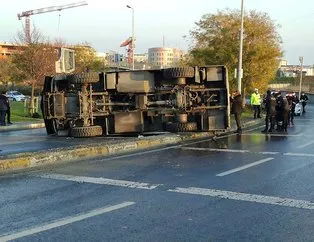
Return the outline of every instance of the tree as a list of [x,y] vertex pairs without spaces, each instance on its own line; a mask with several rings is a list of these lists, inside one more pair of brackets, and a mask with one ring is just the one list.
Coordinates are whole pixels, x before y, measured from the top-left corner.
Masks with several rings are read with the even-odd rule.
[[75,66],[76,72],[93,71],[103,71],[104,65],[104,61],[96,56],[96,50],[91,47],[88,43],[84,43],[82,44],[76,45],[72,48],[75,50]]
[[[219,65],[223,64],[228,67],[230,84],[231,88],[236,88],[236,78],[234,78],[234,71],[238,64],[239,42],[239,33],[241,16],[239,11],[226,9],[215,14],[208,14],[203,16],[200,21],[196,23],[196,28],[190,31],[190,35],[194,43],[188,55],[187,63],[193,65]],[[263,92],[267,87],[268,82],[274,78],[279,65],[279,59],[282,55],[281,48],[281,39],[277,31],[277,27],[267,14],[254,11],[250,11],[244,18],[244,29],[243,56],[243,67],[244,73],[242,81],[244,91],[251,91],[255,88],[260,88]]]
[[11,60],[11,58],[7,57],[9,58],[1,59],[0,60],[0,81],[6,85],[10,84],[9,83],[14,81],[14,79],[12,77],[12,72],[13,72],[17,71],[14,65]]
[[31,39],[30,43],[26,44],[24,32],[19,32],[17,36],[16,42],[20,47],[20,51],[14,55],[12,61],[17,68],[22,72],[25,78],[32,86],[32,90],[30,104],[30,114],[33,114],[34,106],[34,91],[36,85],[43,85],[45,75],[51,75],[55,73],[55,62],[57,59],[57,52],[54,46],[34,27],[31,35]]

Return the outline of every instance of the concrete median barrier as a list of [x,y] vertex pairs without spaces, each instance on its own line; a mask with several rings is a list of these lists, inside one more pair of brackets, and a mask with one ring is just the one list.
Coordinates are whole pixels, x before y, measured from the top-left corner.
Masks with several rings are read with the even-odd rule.
[[170,134],[146,137],[140,138],[136,138],[132,141],[122,142],[115,144],[106,144],[101,142],[95,146],[77,146],[68,148],[52,149],[43,151],[22,153],[4,156],[0,157],[0,172],[29,168],[33,168],[45,165],[77,160],[81,160],[120,154],[158,147],[159,146],[164,146],[179,143],[183,141],[191,140],[200,138],[213,137],[212,133],[190,133],[186,134]]

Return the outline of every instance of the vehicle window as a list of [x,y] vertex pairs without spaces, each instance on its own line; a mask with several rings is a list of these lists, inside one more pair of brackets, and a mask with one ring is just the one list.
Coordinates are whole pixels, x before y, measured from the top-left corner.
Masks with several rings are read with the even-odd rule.
[[17,91],[12,92],[13,95],[21,95],[21,93]]

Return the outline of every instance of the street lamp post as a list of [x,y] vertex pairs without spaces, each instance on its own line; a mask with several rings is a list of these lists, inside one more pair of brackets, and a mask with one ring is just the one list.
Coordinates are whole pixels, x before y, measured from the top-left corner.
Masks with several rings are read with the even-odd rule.
[[299,57],[299,59],[301,66],[300,80],[299,89],[299,99],[300,99],[302,88],[302,80],[303,66],[303,57],[301,57],[303,56]]
[[237,78],[237,88],[240,94],[242,92],[241,90],[242,88],[241,83],[242,85],[241,80],[243,76],[242,64],[242,60],[243,44],[243,28],[244,10],[244,0],[241,0],[241,19],[240,36],[240,43],[239,56],[238,61]]
[[134,8],[129,5],[127,5],[127,8],[130,8],[132,11],[132,68],[134,71],[134,57],[135,41],[135,37],[134,22]]

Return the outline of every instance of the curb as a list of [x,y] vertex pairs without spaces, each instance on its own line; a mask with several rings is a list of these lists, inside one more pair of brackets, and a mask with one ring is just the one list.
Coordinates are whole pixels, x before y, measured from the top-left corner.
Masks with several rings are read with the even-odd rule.
[[5,132],[14,131],[30,129],[44,128],[45,126],[44,122],[40,122],[42,123],[37,123],[21,124],[16,124],[9,126],[0,126],[0,132]]
[[[140,138],[138,140],[123,142],[116,144],[99,144],[91,146],[78,146],[66,148],[60,148],[43,151],[12,154],[0,157],[0,173],[25,169],[34,168],[42,166],[77,160],[81,160],[120,154],[131,152],[168,145],[175,144],[186,141],[215,137],[212,132],[197,132],[199,133],[170,134]],[[243,127],[249,127],[259,123],[254,120],[246,123]],[[231,133],[235,131],[235,129],[230,129],[229,131],[218,134],[218,135]]]

